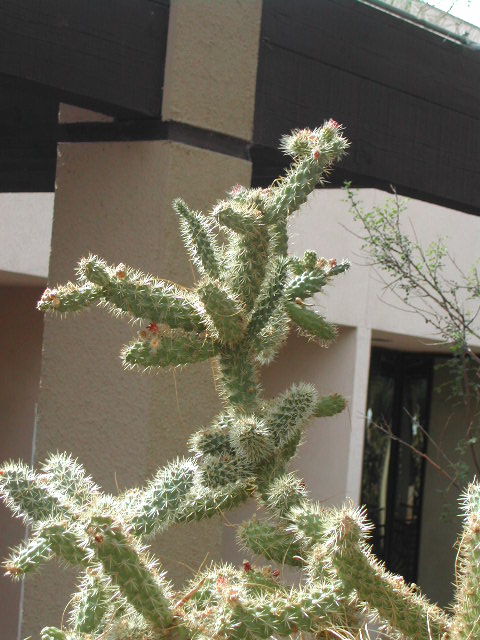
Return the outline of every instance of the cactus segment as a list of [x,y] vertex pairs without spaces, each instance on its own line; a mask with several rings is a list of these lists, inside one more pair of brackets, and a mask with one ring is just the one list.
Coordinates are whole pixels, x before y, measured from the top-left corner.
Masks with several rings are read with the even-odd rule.
[[283,297],[285,282],[287,277],[288,261],[283,259],[277,259],[270,270],[267,276],[264,287],[257,300],[248,326],[247,335],[247,339],[252,339],[265,328],[274,312],[279,308],[279,304]]
[[363,511],[347,506],[340,510],[324,510],[324,525],[316,528],[315,538],[320,538],[322,542],[313,548],[309,561],[311,576],[318,572],[322,577],[325,571],[333,570],[341,585],[341,590],[346,597],[354,596],[358,605],[388,624],[391,631],[395,630],[411,640],[441,640],[449,627],[448,621],[444,613],[437,607],[431,604],[413,588],[405,584],[402,578],[390,574],[371,554],[365,538],[369,528],[366,524]]
[[102,260],[96,256],[91,255],[79,263],[78,271],[79,277],[93,283],[101,288],[101,298],[110,309],[119,314],[126,314],[133,318],[148,319],[155,322],[168,324],[171,328],[180,328],[186,330],[200,330],[204,328],[193,299],[189,291],[174,284],[153,278],[124,266],[110,267]]
[[459,543],[459,551],[457,563],[457,581],[460,585],[457,591],[454,609],[454,627],[456,631],[453,640],[463,640],[469,638],[476,638],[480,636],[480,486],[476,483],[471,483],[462,497],[464,517],[463,531]]
[[237,533],[237,539],[242,546],[256,555],[263,555],[267,560],[276,562],[280,564],[286,564],[294,566],[302,566],[302,549],[291,533],[284,531],[277,526],[275,526],[253,519],[242,524]]
[[269,511],[280,518],[287,518],[290,510],[304,502],[307,498],[307,493],[304,482],[294,473],[285,473],[275,478],[270,484],[268,488],[262,496],[263,500]]
[[266,204],[266,218],[274,220],[278,217],[278,211],[287,216],[295,212],[306,201],[307,197],[321,180],[335,160],[339,160],[345,153],[350,143],[342,136],[340,126],[332,126],[328,121],[322,128],[311,130],[306,129],[294,131],[291,135],[283,137],[281,141],[282,149],[294,157],[295,161],[285,176],[278,180],[269,197]]
[[283,307],[274,311],[265,327],[256,335],[252,337],[251,343],[257,352],[256,360],[260,365],[269,365],[275,357],[282,346],[286,341],[288,336],[290,325],[290,320]]
[[285,307],[288,314],[293,323],[297,326],[300,334],[308,338],[316,340],[323,345],[329,344],[336,338],[337,330],[335,326],[329,323],[321,316],[317,313],[297,303],[291,302],[287,302]]
[[197,212],[192,212],[183,200],[179,198],[173,201],[172,205],[180,220],[180,230],[184,244],[194,264],[202,275],[203,273],[213,279],[218,279],[220,276],[220,252],[212,226],[211,222],[204,216]]
[[198,294],[204,306],[206,313],[205,324],[209,333],[215,337],[221,344],[233,345],[241,339],[244,333],[244,328],[245,322],[241,307],[237,300],[219,283],[207,282],[200,286],[198,290]]
[[278,397],[270,403],[269,409],[265,417],[267,428],[273,436],[275,447],[281,448],[285,445],[303,428],[305,424],[312,415],[317,397],[317,393],[314,387],[308,384],[299,384],[297,385],[292,385],[285,393]]
[[107,517],[98,516],[93,518],[89,530],[91,538],[91,544],[94,549],[96,558],[102,563],[105,572],[133,608],[145,618],[156,629],[163,629],[170,626],[173,621],[173,615],[170,603],[170,588],[156,568],[155,564],[129,536],[124,533],[120,524]]
[[304,272],[300,275],[295,276],[288,284],[285,292],[286,298],[293,303],[298,297],[302,300],[308,298],[321,291],[328,281],[328,277],[323,270],[316,270],[312,271]]
[[307,546],[321,542],[324,538],[326,529],[329,522],[327,509],[321,505],[304,500],[299,502],[290,509],[287,515],[290,524],[288,530],[292,532],[298,540],[301,540]]
[[254,411],[258,404],[260,389],[258,381],[258,371],[247,349],[247,345],[237,346],[235,348],[223,350],[219,359],[220,383],[221,387],[220,391],[224,398],[233,408],[238,409],[246,413],[250,413]]
[[67,634],[61,630],[55,627],[46,627],[41,630],[40,636],[41,640],[74,640],[73,636]]
[[89,563],[89,555],[86,548],[87,542],[85,538],[75,525],[70,524],[64,520],[59,521],[53,520],[43,522],[39,529],[39,534],[47,539],[50,547],[54,554],[67,563],[72,566],[80,565],[86,567]]
[[338,394],[331,394],[333,395],[326,396],[322,398],[314,405],[313,416],[318,417],[330,417],[343,412],[347,405],[345,398]]
[[221,414],[214,419],[211,425],[193,434],[189,441],[189,447],[192,452],[199,455],[214,454],[233,454],[233,449],[230,440],[230,430],[234,423],[234,418],[228,414]]
[[73,629],[77,632],[92,634],[103,630],[105,615],[115,594],[114,590],[106,584],[104,580],[97,575],[86,573],[81,583],[81,587],[75,597],[73,603],[72,611],[70,616]]
[[148,484],[144,490],[135,493],[130,518],[130,530],[137,535],[149,535],[165,526],[168,520],[180,507],[193,486],[197,466],[192,459],[180,459],[160,470]]
[[206,335],[167,330],[160,329],[146,338],[142,337],[132,342],[122,350],[121,357],[124,364],[127,368],[137,366],[142,368],[178,366],[205,360],[215,356],[220,352],[220,346]]
[[333,591],[327,587],[323,590],[299,590],[294,599],[286,595],[273,595],[265,596],[254,599],[246,606],[240,601],[230,608],[229,613],[221,630],[231,638],[240,639],[252,637],[266,639],[277,634],[281,636],[288,636],[298,632],[319,632],[325,629],[334,614],[340,610],[338,599]]
[[249,469],[253,470],[263,462],[268,462],[274,454],[274,447],[273,440],[263,421],[253,416],[239,416],[231,427],[230,438],[231,443],[236,454],[237,459]]
[[246,479],[249,474],[247,465],[233,455],[223,454],[221,455],[207,455],[202,457],[199,469],[202,482],[206,487],[215,488],[232,484],[239,479]]
[[209,487],[199,484],[189,493],[181,506],[172,516],[172,521],[178,523],[184,523],[192,521],[197,521],[213,517],[242,504],[249,498],[252,492],[252,488],[249,484],[248,478],[247,481],[237,480],[233,483],[213,489]]
[[229,274],[229,288],[245,307],[248,312],[252,309],[262,286],[266,271],[269,255],[269,239],[264,226],[259,222],[253,228],[251,232],[240,235],[231,233],[230,243],[225,255],[225,272]]
[[42,466],[42,472],[41,479],[48,484],[50,494],[54,496],[58,501],[66,506],[81,507],[86,507],[91,504],[92,500],[100,494],[99,487],[87,476],[83,467],[70,455],[57,453],[50,455]]
[[5,570],[5,574],[10,576],[15,580],[22,578],[27,574],[34,572],[44,563],[51,559],[52,555],[52,551],[47,538],[42,536],[35,535],[25,543],[23,543],[12,549],[8,558],[4,561],[3,566]]
[[233,200],[218,203],[213,211],[213,215],[220,226],[224,226],[229,230],[241,235],[248,235],[255,232],[255,228],[261,220],[261,213],[258,209],[249,207],[242,203],[236,202]]
[[8,462],[2,467],[0,475],[0,497],[16,516],[20,517],[26,522],[39,521],[44,520],[56,515],[62,515],[64,510],[57,500],[47,492],[47,487],[38,475],[23,463]]
[[37,305],[38,310],[46,312],[54,311],[59,313],[76,312],[80,311],[99,301],[102,296],[102,289],[96,285],[88,282],[77,284],[70,282],[65,285],[50,289],[46,289]]

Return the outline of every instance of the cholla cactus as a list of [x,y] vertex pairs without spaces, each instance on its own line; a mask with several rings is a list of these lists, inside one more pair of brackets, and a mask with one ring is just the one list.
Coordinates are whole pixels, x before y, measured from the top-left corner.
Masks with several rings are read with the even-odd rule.
[[[335,338],[335,328],[304,303],[349,265],[318,257],[310,250],[301,258],[287,256],[287,221],[348,146],[337,123],[330,119],[321,129],[296,131],[282,141],[284,150],[295,158],[290,171],[267,190],[236,187],[206,215],[192,211],[181,199],[174,202],[186,250],[202,278],[190,290],[140,273],[124,265],[110,266],[94,255],[80,261],[77,282],[44,291],[39,309],[61,313],[78,311],[96,302],[107,306],[112,312],[143,322],[143,327],[121,353],[125,366],[145,369],[183,365],[213,358],[224,410],[189,440],[192,457],[175,461],[159,471],[145,486],[115,497],[103,494],[75,460],[66,455],[52,455],[37,472],[20,463],[6,463],[0,471],[0,493],[15,514],[33,526],[29,541],[13,550],[5,565],[6,572],[18,580],[54,556],[81,569],[78,593],[72,599],[69,628],[44,628],[41,640],[153,640],[163,638],[268,638],[307,632],[318,636],[360,635],[362,626],[371,615],[394,634],[414,639],[471,639],[479,636],[479,489],[473,486],[466,500],[467,522],[461,546],[461,571],[456,609],[450,617],[429,603],[398,577],[389,575],[369,553],[363,513],[351,508],[323,509],[309,501],[303,482],[287,468],[310,418],[336,415],[345,408],[345,400],[337,395],[319,398],[313,385],[296,384],[274,400],[262,399],[258,367],[271,361],[283,344],[292,324],[303,334],[325,346]],[[297,568],[301,576],[297,587],[284,583],[275,565],[256,569],[248,560],[241,568],[213,564],[179,592],[175,592],[156,561],[146,550],[147,539],[175,524],[214,516],[239,504],[253,496],[264,507],[269,519],[253,519],[239,527],[238,542],[255,556]]]

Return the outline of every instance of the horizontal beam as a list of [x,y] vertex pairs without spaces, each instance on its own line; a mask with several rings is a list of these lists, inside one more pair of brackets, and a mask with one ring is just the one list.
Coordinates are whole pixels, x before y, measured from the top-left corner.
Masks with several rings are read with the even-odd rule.
[[478,209],[480,201],[480,162],[477,151],[480,146],[480,53],[457,43],[444,41],[440,36],[354,0],[300,0],[264,0],[258,74],[254,134],[255,146],[276,149],[280,135],[295,127],[316,126],[329,116],[345,125],[352,148],[340,167],[346,174],[360,176],[365,180],[401,186],[410,192],[422,194],[425,199],[448,202],[463,210]]
[[0,73],[35,82],[60,91],[59,100],[92,108],[94,104],[104,104],[110,113],[118,109],[151,116],[160,116],[169,12],[169,0],[104,0],[97,2],[83,2],[75,0],[0,0]]

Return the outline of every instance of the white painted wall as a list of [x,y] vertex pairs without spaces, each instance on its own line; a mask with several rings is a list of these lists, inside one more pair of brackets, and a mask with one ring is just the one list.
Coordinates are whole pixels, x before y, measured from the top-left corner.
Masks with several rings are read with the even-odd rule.
[[47,280],[50,251],[54,193],[0,193],[0,285],[16,284],[27,285],[43,284]]
[[[320,309],[325,311],[329,319],[341,325],[363,327],[372,330],[374,339],[386,332],[393,334],[390,338],[399,343],[413,345],[411,338],[416,338],[416,349],[425,349],[425,341],[437,341],[437,337],[432,333],[418,314],[400,312],[406,307],[390,292],[385,290],[380,275],[366,265],[366,261],[361,249],[361,242],[355,235],[361,231],[361,226],[354,222],[342,189],[325,189],[314,192],[290,223],[290,251],[300,256],[307,249],[313,249],[325,257],[349,258],[353,266],[346,275],[336,278],[333,285],[327,289],[327,295],[318,298]],[[421,244],[426,246],[440,235],[458,265],[466,271],[480,256],[480,218],[475,216],[417,200],[411,200],[402,218],[406,233],[415,234]],[[362,189],[358,198],[363,202],[365,211],[382,204],[391,196],[377,189]],[[456,267],[450,264],[446,270],[447,275],[457,277]]]

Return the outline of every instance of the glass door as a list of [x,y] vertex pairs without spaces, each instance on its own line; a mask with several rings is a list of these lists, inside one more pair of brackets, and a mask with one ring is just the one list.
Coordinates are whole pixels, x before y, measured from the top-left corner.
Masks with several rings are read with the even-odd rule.
[[425,452],[426,448],[433,361],[431,355],[399,352],[373,348],[371,359],[364,448],[361,502],[367,506],[368,516],[375,526],[373,541],[374,552],[384,561],[388,569],[404,576],[407,581],[416,581],[424,471],[424,461],[416,451]]

